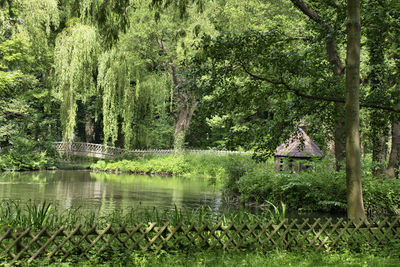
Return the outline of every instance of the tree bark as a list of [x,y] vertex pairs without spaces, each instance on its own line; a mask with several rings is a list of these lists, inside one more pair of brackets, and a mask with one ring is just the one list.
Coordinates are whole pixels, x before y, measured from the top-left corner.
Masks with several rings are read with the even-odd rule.
[[360,12],[360,0],[347,0],[347,54],[346,77],[346,99],[345,114],[346,136],[346,169],[347,191],[347,213],[350,220],[359,221],[366,218],[363,200],[361,177],[360,148],[359,123],[359,98],[360,76],[360,39],[361,35]]
[[178,104],[180,107],[175,126],[174,137],[174,148],[175,152],[182,150],[183,148],[185,136],[190,124],[190,122],[194,113],[196,105],[196,99],[193,97],[191,101],[187,99],[188,97],[186,93],[185,93],[180,96],[180,99]]
[[386,137],[384,136],[380,133],[376,131],[372,131],[376,134],[373,136],[372,145],[373,145],[372,152],[372,160],[374,164],[373,172],[373,176],[383,175],[385,169],[386,153],[387,149],[386,148]]
[[385,171],[386,175],[391,178],[396,178],[398,174],[397,172],[399,168],[399,155],[400,135],[400,122],[398,121],[392,123],[391,131],[392,139],[391,149],[389,159],[388,165]]
[[[177,116],[175,125],[174,138],[174,149],[176,153],[183,149],[184,142],[187,129],[188,129],[196,107],[196,98],[190,94],[191,93],[184,89],[180,92],[176,91],[177,99],[176,108],[177,106]],[[172,80],[175,87],[177,89],[182,86],[183,82],[178,76],[176,64],[174,62],[172,58],[169,54],[167,49],[162,39],[157,39],[157,43],[160,48],[165,54],[169,56],[169,62],[171,73]]]
[[95,139],[95,130],[94,124],[90,115],[91,114],[86,114],[85,119],[85,137],[87,143],[93,143]]

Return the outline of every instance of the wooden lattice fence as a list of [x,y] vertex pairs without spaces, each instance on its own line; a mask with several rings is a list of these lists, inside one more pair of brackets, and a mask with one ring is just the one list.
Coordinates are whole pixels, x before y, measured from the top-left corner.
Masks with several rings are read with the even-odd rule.
[[68,230],[63,226],[56,230],[50,231],[46,227],[36,230],[30,228],[22,229],[7,228],[0,236],[0,249],[2,258],[8,258],[10,266],[19,260],[25,260],[29,263],[36,259],[44,259],[53,260],[58,259],[65,260],[71,256],[89,258],[94,255],[102,255],[127,250],[132,251],[136,250],[149,251],[172,250],[191,248],[216,248],[225,250],[248,249],[272,249],[276,248],[289,249],[297,247],[328,251],[344,246],[377,246],[390,244],[392,242],[399,242],[400,236],[400,217],[378,221],[373,221],[356,224],[350,221],[343,219],[334,220],[330,219],[323,220],[317,219],[290,220],[286,219],[278,223],[272,220],[264,223],[230,223],[225,225],[221,222],[214,224],[205,223],[199,224],[195,223],[183,225],[166,223],[159,225],[155,223],[141,224],[133,226],[115,226],[109,225],[102,230],[95,226],[83,230],[81,226]]

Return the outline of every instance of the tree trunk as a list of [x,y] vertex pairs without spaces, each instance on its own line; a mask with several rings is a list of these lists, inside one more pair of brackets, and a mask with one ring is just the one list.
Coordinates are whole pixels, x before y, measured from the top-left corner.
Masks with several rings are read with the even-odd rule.
[[90,115],[88,114],[86,114],[85,119],[85,138],[87,143],[93,143],[95,139],[95,135],[94,124]]
[[400,135],[400,122],[398,121],[393,123],[392,124],[391,131],[392,139],[392,143],[391,148],[388,165],[386,170],[385,171],[386,175],[391,178],[393,178],[397,177],[398,173],[397,172],[399,168],[399,155]]
[[[188,128],[194,112],[196,105],[196,101],[195,97],[191,96],[190,92],[184,89],[181,93],[176,90],[177,98],[177,117],[175,126],[174,137],[174,149],[176,154],[183,149],[186,132]],[[176,89],[182,86],[183,82],[178,76],[177,69],[176,65],[169,53],[162,39],[157,39],[157,43],[160,48],[165,54],[169,56],[169,62],[171,73],[173,83]]]
[[386,159],[386,150],[387,152],[386,145],[386,137],[382,135],[383,134],[377,131],[373,131],[374,134],[372,142],[373,147],[372,150],[372,160],[374,164],[373,172],[373,176],[383,175],[385,169],[384,166]]
[[194,97],[191,101],[187,99],[188,97],[186,93],[185,93],[178,99],[180,99],[178,105],[180,106],[179,111],[176,122],[174,134],[174,146],[175,154],[183,149],[186,132],[188,130],[192,116],[193,116],[196,105],[196,100]]
[[360,0],[347,0],[347,9],[348,15],[347,20],[347,54],[346,77],[346,99],[345,114],[346,136],[346,169],[347,191],[347,213],[350,220],[359,221],[365,219],[365,213],[363,201],[361,178],[360,147],[359,124],[359,107],[360,67],[360,38],[361,34],[360,15]]

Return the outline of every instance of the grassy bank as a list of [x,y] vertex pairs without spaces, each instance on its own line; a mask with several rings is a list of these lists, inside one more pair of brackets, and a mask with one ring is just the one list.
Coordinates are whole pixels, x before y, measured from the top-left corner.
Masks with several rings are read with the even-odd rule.
[[243,154],[231,154],[227,155],[209,154],[186,154],[177,156],[171,155],[142,154],[128,159],[116,160],[100,160],[90,166],[93,170],[113,172],[126,172],[138,174],[165,175],[188,176],[198,176],[218,178],[225,178],[229,176],[230,170],[234,168],[235,164],[241,166],[247,169],[262,168],[267,165],[264,163],[256,163],[251,159],[251,155]]
[[[396,267],[400,265],[399,253],[395,251],[389,251],[377,253],[355,253],[347,252],[325,253],[318,253],[306,250],[297,252],[281,251],[269,251],[265,252],[259,251],[243,251],[227,252],[221,251],[181,252],[177,251],[173,252],[162,252],[157,254],[142,252],[115,253],[99,257],[95,257],[90,260],[81,259],[73,262],[56,263],[34,262],[28,266],[189,266],[252,266],[256,267],[261,266],[359,266],[391,266]],[[22,267],[28,265],[22,263]]]
[[78,156],[71,156],[67,157],[63,156],[64,157],[59,157],[55,165],[57,169],[66,170],[80,170],[89,169],[92,164],[96,163],[98,159],[92,157]]

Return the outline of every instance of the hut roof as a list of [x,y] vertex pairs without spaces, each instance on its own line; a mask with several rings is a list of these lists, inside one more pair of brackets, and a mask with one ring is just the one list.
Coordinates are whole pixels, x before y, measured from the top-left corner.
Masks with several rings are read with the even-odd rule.
[[287,140],[277,148],[273,155],[277,156],[300,157],[305,158],[303,157],[318,156],[322,156],[322,151],[300,127],[298,133]]

